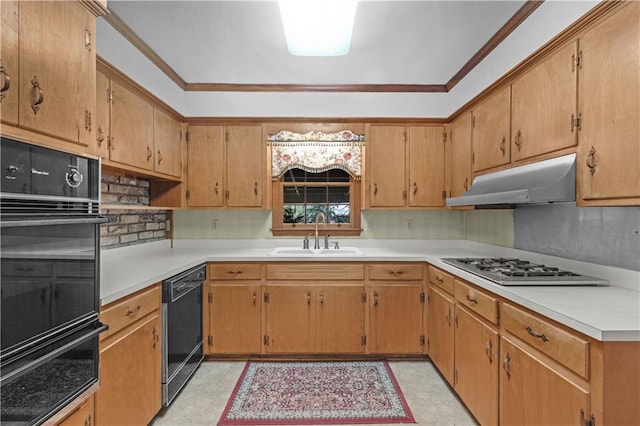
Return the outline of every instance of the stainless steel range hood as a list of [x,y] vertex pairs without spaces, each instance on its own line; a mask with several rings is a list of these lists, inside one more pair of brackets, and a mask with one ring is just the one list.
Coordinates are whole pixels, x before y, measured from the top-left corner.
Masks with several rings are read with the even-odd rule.
[[448,206],[503,205],[508,204],[528,204],[575,201],[575,181],[576,177],[575,166],[576,154],[567,155],[476,177],[468,191],[459,197],[449,198],[445,201]]

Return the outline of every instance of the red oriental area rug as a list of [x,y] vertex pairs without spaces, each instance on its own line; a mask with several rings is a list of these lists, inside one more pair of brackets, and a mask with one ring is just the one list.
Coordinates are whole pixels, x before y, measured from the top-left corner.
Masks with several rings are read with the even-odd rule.
[[357,362],[248,362],[233,392],[217,425],[277,425],[404,423],[415,423],[414,419],[387,361]]

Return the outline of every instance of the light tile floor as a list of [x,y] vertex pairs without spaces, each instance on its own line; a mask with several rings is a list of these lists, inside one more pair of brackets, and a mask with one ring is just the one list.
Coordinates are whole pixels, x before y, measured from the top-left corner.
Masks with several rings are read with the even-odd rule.
[[[235,385],[244,367],[245,362],[210,361],[204,362],[169,408],[161,411],[152,422],[153,426],[168,425],[172,426],[193,425],[216,425]],[[417,423],[424,425],[444,426],[453,425],[477,425],[475,421],[457,397],[446,384],[429,361],[398,361],[389,363]]]

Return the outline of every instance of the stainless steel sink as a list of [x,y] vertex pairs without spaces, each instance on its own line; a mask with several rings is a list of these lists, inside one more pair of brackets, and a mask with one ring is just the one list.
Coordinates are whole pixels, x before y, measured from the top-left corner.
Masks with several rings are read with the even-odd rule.
[[338,249],[333,248],[331,249],[305,249],[297,247],[277,247],[268,253],[269,256],[292,257],[340,257],[363,256],[364,254],[358,247],[342,247]]

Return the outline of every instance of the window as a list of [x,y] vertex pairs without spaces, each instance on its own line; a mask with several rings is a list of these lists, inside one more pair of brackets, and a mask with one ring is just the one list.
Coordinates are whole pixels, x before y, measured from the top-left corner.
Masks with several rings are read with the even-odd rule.
[[299,168],[293,168],[284,173],[274,184],[273,197],[273,235],[306,235],[315,230],[315,222],[317,215],[321,212],[325,214],[327,225],[321,225],[323,233],[327,233],[334,236],[339,235],[360,235],[360,212],[359,199],[360,183],[343,170],[335,169],[315,173],[306,171]]

